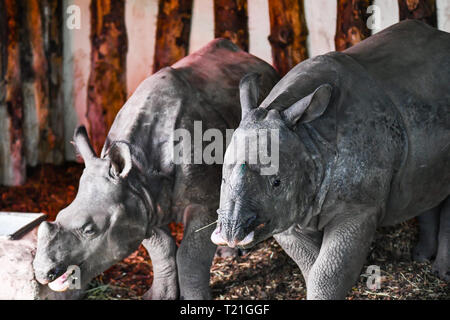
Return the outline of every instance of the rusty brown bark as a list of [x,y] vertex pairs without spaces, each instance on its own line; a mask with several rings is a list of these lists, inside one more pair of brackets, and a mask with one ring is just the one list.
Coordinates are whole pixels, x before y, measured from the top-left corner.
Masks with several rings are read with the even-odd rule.
[[126,66],[127,38],[124,15],[125,13],[125,0],[93,0],[90,7],[91,13],[91,70],[88,82],[87,115],[89,131],[94,148],[98,154],[100,152],[108,131],[117,113],[125,102],[127,94],[126,85]]
[[271,33],[269,39],[272,49],[273,64],[276,70],[283,76],[293,67],[300,62],[307,59],[306,41],[308,33],[305,17],[303,2],[302,0],[269,0],[269,12],[271,29]]
[[371,5],[372,1],[370,0],[338,0],[337,15],[337,20],[335,40],[336,51],[342,51],[352,46],[370,36],[371,33],[367,26],[367,19],[371,15],[367,13],[367,8]]
[[[28,148],[29,162],[32,166],[38,163],[59,163],[63,162],[64,148],[63,113],[60,87],[62,79],[62,31],[61,27],[62,11],[62,0],[29,0],[24,3],[24,9],[26,13],[26,28],[24,25],[24,36],[21,42],[29,41],[29,48],[30,62],[27,58],[23,63],[23,67],[31,70],[30,82],[32,87],[31,98],[26,100],[27,104],[34,102],[37,126],[37,137],[28,140],[37,141],[37,146],[30,145]],[[36,134],[30,130],[26,132],[26,137]],[[32,117],[32,114],[27,113],[27,117]],[[27,110],[32,107],[28,105]]]
[[46,52],[48,63],[49,100],[50,104],[50,117],[49,121],[52,129],[54,139],[52,147],[53,147],[52,163],[59,164],[64,161],[64,115],[63,92],[62,82],[63,80],[63,19],[64,15],[63,10],[63,0],[47,0],[48,12],[46,16],[46,31],[48,35],[48,40]]
[[420,20],[436,28],[437,24],[436,5],[436,0],[398,0],[399,10],[399,20],[411,19],[415,19]]
[[24,113],[23,108],[23,99],[20,72],[19,20],[20,14],[18,3],[14,0],[1,0],[0,11],[0,26],[3,30],[0,34],[0,45],[1,57],[0,70],[1,74],[0,85],[0,112],[2,116],[1,123],[0,134],[2,138],[0,149],[0,184],[11,185],[19,185],[24,183],[26,178],[26,162],[24,145],[23,122]]
[[6,13],[5,1],[3,0],[0,3],[0,83],[2,90],[0,90],[0,98],[3,98],[4,86],[4,76],[6,71],[7,59],[7,33],[6,31],[8,26],[7,22]]
[[187,55],[189,48],[189,40],[192,12],[193,0],[159,0],[159,8],[157,20],[157,24],[153,72],[157,71],[164,67],[169,66]]
[[230,40],[242,49],[248,52],[249,46],[248,15],[247,8],[247,0],[214,0],[215,38],[226,38]]

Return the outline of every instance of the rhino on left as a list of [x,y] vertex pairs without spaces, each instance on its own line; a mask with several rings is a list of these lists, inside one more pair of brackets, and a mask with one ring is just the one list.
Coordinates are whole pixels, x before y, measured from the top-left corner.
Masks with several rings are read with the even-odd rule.
[[[209,286],[210,268],[216,247],[210,240],[208,230],[197,232],[200,228],[217,220],[216,208],[219,204],[219,194],[221,182],[221,164],[175,164],[173,160],[174,131],[181,128],[194,134],[194,121],[200,121],[203,130],[218,129],[225,136],[226,129],[235,129],[240,122],[241,112],[239,105],[239,81],[246,73],[255,72],[261,74],[259,102],[264,99],[279,78],[274,69],[263,61],[241,50],[226,39],[215,39],[203,48],[144,80],[118,113],[106,139],[100,158],[95,154],[84,127],[77,128],[74,135],[74,142],[85,163],[85,168],[80,180],[78,192],[73,202],[58,214],[55,223],[45,222],[39,227],[37,252],[33,264],[37,281],[48,285],[55,290],[67,289],[67,268],[74,265],[80,267],[82,284],[86,284],[94,277],[132,253],[142,243],[148,251],[153,265],[154,278],[152,287],[143,297],[149,299],[210,299],[211,295]],[[184,222],[184,237],[178,249],[167,227],[170,221]]]

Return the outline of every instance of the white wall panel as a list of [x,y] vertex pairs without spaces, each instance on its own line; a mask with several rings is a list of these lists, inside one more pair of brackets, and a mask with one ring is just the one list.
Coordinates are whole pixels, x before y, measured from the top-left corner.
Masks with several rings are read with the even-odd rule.
[[128,97],[132,94],[140,83],[152,73],[155,42],[156,27],[158,10],[158,0],[127,0],[125,8],[125,18],[128,40],[128,49],[126,70],[127,74],[127,85]]
[[304,0],[305,15],[309,33],[307,41],[308,51],[309,57],[311,57],[329,52],[335,50],[334,37],[336,28],[337,2],[328,0]]
[[272,59],[271,46],[268,38],[270,34],[270,22],[269,13],[268,0],[248,0],[248,16],[249,38],[249,52],[254,55],[271,64],[272,64]]
[[397,1],[389,0],[374,0],[373,5],[377,6],[380,13],[379,18],[380,16],[380,21],[379,28],[372,29],[372,35],[394,24],[399,22],[399,10]]
[[205,45],[210,41],[214,39],[214,13],[213,0],[194,0],[191,24],[190,40],[189,49],[189,54],[199,49]]
[[448,32],[450,32],[450,1],[448,0],[436,0],[437,12],[437,17],[438,29]]
[[[82,0],[64,0],[63,7],[64,20],[63,21],[63,39],[64,43],[63,60],[63,76],[64,104],[65,112],[64,116],[65,126],[65,147],[66,159],[71,160],[75,159],[74,149],[70,142],[72,138],[74,130],[77,125],[83,123],[88,124],[85,116],[87,104],[87,86],[90,70],[90,9],[90,1]],[[79,6],[81,10],[81,20],[80,29],[73,29],[71,30],[67,28],[66,21],[69,15],[66,12],[67,7],[73,4]]]

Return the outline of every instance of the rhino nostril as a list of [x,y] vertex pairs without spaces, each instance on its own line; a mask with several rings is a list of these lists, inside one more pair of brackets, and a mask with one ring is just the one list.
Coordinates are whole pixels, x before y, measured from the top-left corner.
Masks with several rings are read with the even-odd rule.
[[52,268],[47,274],[47,278],[52,281],[56,279],[57,271],[57,269],[56,268]]

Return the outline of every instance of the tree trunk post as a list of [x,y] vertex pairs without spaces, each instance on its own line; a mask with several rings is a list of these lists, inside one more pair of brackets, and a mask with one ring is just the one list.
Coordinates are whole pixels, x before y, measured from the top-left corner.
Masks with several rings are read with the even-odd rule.
[[1,57],[0,70],[1,74],[0,83],[0,110],[3,119],[0,119],[2,140],[0,148],[0,184],[15,186],[23,184],[26,179],[26,163],[24,143],[23,124],[24,111],[23,110],[23,97],[21,85],[20,68],[19,19],[21,13],[15,0],[1,0],[0,11],[0,22],[2,30],[0,33],[0,47]]
[[173,64],[188,54],[193,0],[159,0],[159,8],[157,20],[157,26],[155,44],[155,50],[153,68],[153,72],[156,72],[162,68]]
[[227,38],[242,49],[248,52],[249,46],[248,16],[247,7],[247,0],[214,0],[214,10],[215,28],[214,30],[216,38]]
[[105,141],[109,129],[117,113],[125,102],[127,97],[126,82],[126,69],[127,37],[125,23],[125,0],[92,0],[90,8],[91,12],[91,70],[88,82],[87,115],[90,137],[95,151],[99,154]]
[[407,19],[415,19],[420,20],[434,27],[437,27],[436,0],[398,0],[399,10],[399,17],[400,21]]
[[[32,161],[31,165],[36,165],[35,161],[42,163],[59,163],[63,162],[64,148],[63,114],[60,87],[62,76],[62,32],[61,28],[62,10],[62,4],[60,0],[29,0],[24,4],[27,17],[25,31],[29,38],[30,45],[31,63],[29,67],[32,71],[32,99],[28,99],[27,103],[34,101],[34,105],[38,127],[37,144],[37,150],[31,147],[27,152],[37,152],[37,159]],[[26,137],[32,136],[33,132],[25,132]]]
[[63,8],[63,0],[47,0],[47,8],[45,17],[46,25],[46,31],[48,35],[48,42],[46,52],[48,63],[49,100],[50,112],[50,116],[49,120],[54,136],[53,154],[52,163],[57,164],[61,164],[64,160],[65,155],[64,148],[64,114],[63,91],[62,83],[63,79],[63,19],[64,15]]
[[269,37],[269,41],[272,47],[273,65],[280,75],[284,76],[289,70],[302,61],[308,58],[307,54],[306,41],[308,33],[305,17],[303,2],[302,0],[269,0],[269,12],[271,29],[271,33]]
[[338,0],[337,15],[337,20],[335,40],[336,51],[342,51],[358,43],[371,35],[371,31],[367,26],[367,19],[371,15],[367,13],[367,9],[371,4],[372,0]]

